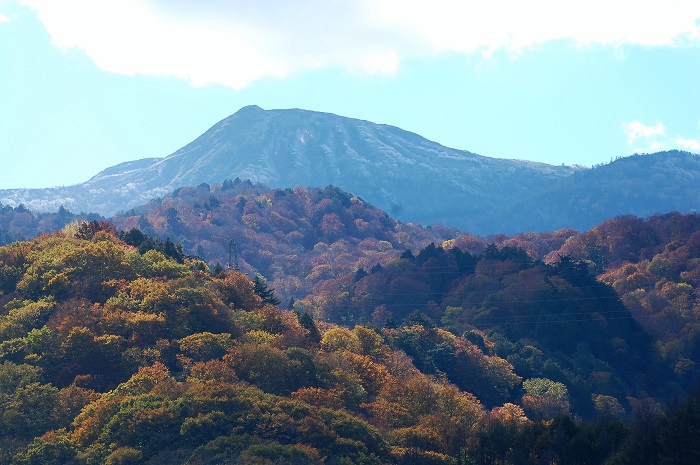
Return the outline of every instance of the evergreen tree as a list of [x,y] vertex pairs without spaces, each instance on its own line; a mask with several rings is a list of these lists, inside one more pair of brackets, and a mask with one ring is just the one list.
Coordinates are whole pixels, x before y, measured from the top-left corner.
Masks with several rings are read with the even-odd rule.
[[402,324],[402,326],[409,327],[413,325],[418,325],[422,326],[427,329],[434,328],[436,324],[431,320],[429,316],[419,310],[415,310],[410,314],[408,315]]
[[139,248],[143,242],[147,239],[146,235],[140,230],[136,228],[133,228],[127,232],[120,232],[119,238],[129,245],[134,247]]
[[364,278],[364,277],[368,276],[368,273],[361,267],[359,267],[355,273],[354,281],[357,282]]
[[317,328],[314,322],[312,317],[306,312],[298,315],[298,321],[301,326],[307,330],[307,335],[312,341],[316,343],[320,343],[322,337],[320,332]]
[[224,269],[218,261],[213,268],[212,271],[212,275],[215,276],[219,276],[224,270]]
[[265,303],[277,306],[280,304],[280,300],[274,295],[274,289],[269,287],[261,275],[256,275],[254,279],[254,290],[255,294],[259,296],[262,300]]
[[185,255],[182,249],[182,244],[171,242],[170,238],[166,238],[166,242],[163,244],[163,248],[162,252],[168,257],[175,259],[179,263],[183,263]]

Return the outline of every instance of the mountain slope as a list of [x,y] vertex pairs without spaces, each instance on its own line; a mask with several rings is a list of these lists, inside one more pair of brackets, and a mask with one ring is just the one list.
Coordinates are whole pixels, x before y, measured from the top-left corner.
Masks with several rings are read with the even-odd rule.
[[[552,187],[543,189],[524,201],[531,208],[523,209],[515,205],[508,205],[496,215],[518,225],[520,231],[542,231],[544,224],[548,230],[572,227],[581,230],[588,229],[599,223],[623,214],[631,214],[641,217],[647,217],[657,213],[682,212],[696,212],[700,206],[700,156],[678,150],[658,153],[621,158],[608,164],[577,172],[561,181]],[[515,232],[504,223],[504,232]]]
[[479,220],[499,204],[523,197],[539,188],[549,186],[572,173],[574,169],[522,161],[493,159],[449,148],[397,128],[328,114],[301,110],[264,110],[251,105],[218,123],[194,141],[166,158],[141,160],[116,166],[100,173],[85,183],[65,188],[0,191],[0,200],[12,204],[23,203],[31,209],[54,210],[62,204],[73,211],[94,211],[107,215],[139,205],[182,186],[221,182],[225,179],[241,178],[264,183],[270,187],[325,186],[331,184],[359,195],[400,219],[432,223],[443,223],[484,232]]
[[556,166],[532,162],[491,158],[449,148],[398,128],[330,114],[296,109],[282,110],[264,110],[256,106],[248,106],[221,121],[191,143],[166,158],[149,158],[121,164],[103,171],[85,183],[60,188],[0,190],[0,202],[15,206],[21,204],[36,211],[55,211],[62,205],[73,211],[90,211],[109,216],[163,196],[180,187],[219,183],[227,179],[248,179],[275,188],[335,186],[359,196],[400,220],[431,224],[440,223],[477,234],[511,233],[569,228],[585,230],[600,222],[621,214],[644,216],[657,212],[694,211],[700,201],[700,157],[686,152],[670,152],[625,158],[591,169]]
[[414,249],[456,238],[457,230],[452,228],[424,227],[416,224],[399,222],[361,199],[333,187],[319,188],[272,189],[251,183],[235,182],[180,188],[159,200],[128,211],[111,219],[118,229],[126,231],[136,227],[152,235],[182,243],[187,254],[195,254],[208,263],[225,265],[229,260],[229,240],[236,240],[239,269],[247,274],[259,273],[269,280],[283,303],[307,296],[313,287],[338,274],[363,267],[367,269],[394,258],[407,249]]

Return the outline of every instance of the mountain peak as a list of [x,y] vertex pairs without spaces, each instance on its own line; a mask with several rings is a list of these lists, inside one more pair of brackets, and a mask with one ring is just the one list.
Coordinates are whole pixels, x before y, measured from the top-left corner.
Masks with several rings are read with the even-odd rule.
[[633,157],[588,170],[524,161],[491,158],[446,147],[400,128],[327,113],[298,109],[265,110],[256,105],[249,105],[217,123],[195,140],[166,158],[137,160],[106,169],[86,183],[64,188],[36,190],[0,190],[0,203],[15,205],[23,203],[29,208],[41,211],[54,210],[60,205],[75,211],[90,211],[109,216],[163,196],[180,187],[220,183],[227,179],[248,180],[276,188],[335,186],[359,196],[398,219],[429,224],[441,223],[478,234],[507,233],[529,230],[551,230],[566,227],[584,229],[613,216],[628,213],[644,216],[657,212],[695,210],[699,202],[700,159],[678,152],[646,157]]
[[241,116],[252,113],[264,112],[265,110],[260,107],[256,105],[249,105],[241,108],[233,115],[237,115]]
[[[106,170],[88,182],[59,192],[36,192],[43,204],[59,202],[74,210],[94,211],[108,216],[163,196],[179,187],[221,183],[226,179],[238,178],[261,183],[273,188],[334,186],[356,194],[398,219],[429,224],[440,223],[480,232],[487,230],[472,210],[493,211],[507,199],[528,197],[534,187],[546,187],[571,174],[572,169],[512,160],[494,159],[443,146],[418,135],[395,127],[328,113],[298,109],[265,110],[256,105],[249,105],[217,123],[195,140],[163,159],[121,165]],[[0,191],[0,199],[13,196]],[[23,198],[17,202],[34,205]]]

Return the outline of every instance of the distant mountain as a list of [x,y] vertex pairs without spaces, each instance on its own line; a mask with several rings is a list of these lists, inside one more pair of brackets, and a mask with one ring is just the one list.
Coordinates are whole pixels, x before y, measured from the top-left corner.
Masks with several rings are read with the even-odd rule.
[[569,227],[580,230],[588,229],[601,222],[625,214],[646,217],[659,213],[679,212],[690,213],[700,211],[700,156],[679,150],[620,158],[608,164],[576,172],[551,187],[542,189],[523,201],[529,208],[520,208],[516,205],[503,204],[505,208],[495,215],[506,220],[512,224],[503,223],[503,232],[514,232],[513,225],[517,225],[516,231],[533,231],[551,230]]
[[[218,183],[228,179],[247,179],[277,188],[301,186],[318,187],[333,185],[360,196],[398,219],[428,224],[441,223],[478,234],[511,233],[527,230],[551,230],[561,227],[585,229],[619,214],[645,215],[647,211],[692,210],[698,206],[700,161],[696,155],[678,152],[671,153],[678,161],[659,178],[656,166],[643,157],[629,157],[624,186],[617,183],[616,163],[590,170],[523,161],[490,158],[446,147],[399,128],[329,114],[296,109],[267,111],[255,106],[250,106],[219,122],[197,139],[168,157],[143,159],[111,167],[82,184],[60,188],[0,190],[0,202],[10,205],[22,204],[36,211],[56,211],[61,204],[72,211],[89,211],[108,216],[163,196],[179,187]],[[644,198],[630,204],[625,202],[639,185],[645,187]],[[650,155],[663,166],[670,154]],[[675,176],[681,176],[686,185],[680,186]]]
[[61,204],[72,211],[94,211],[106,216],[145,203],[155,197],[161,197],[179,187],[221,182],[226,179],[248,179],[274,187],[317,186],[333,185],[361,196],[399,219],[431,223],[444,223],[484,232],[481,222],[488,212],[511,199],[521,198],[540,188],[550,186],[575,171],[570,168],[520,161],[493,159],[449,148],[397,128],[329,114],[300,110],[266,110],[251,105],[219,122],[194,141],[166,158],[138,160],[107,169],[83,184],[51,189],[0,190],[0,201],[13,205],[21,203],[34,210],[56,210]]

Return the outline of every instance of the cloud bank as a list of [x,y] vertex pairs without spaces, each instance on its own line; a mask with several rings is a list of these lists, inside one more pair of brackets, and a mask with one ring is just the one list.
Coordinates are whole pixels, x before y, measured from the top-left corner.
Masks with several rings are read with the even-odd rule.
[[638,0],[594,0],[571,2],[556,0],[494,0],[489,2],[464,0],[434,0],[430,3],[420,0],[307,0],[290,2],[282,0],[204,0],[197,2],[182,0],[22,0],[22,4],[34,10],[58,48],[83,50],[98,66],[107,71],[127,75],[173,76],[191,81],[195,85],[218,84],[240,89],[264,77],[282,77],[299,72],[326,67],[340,67],[360,73],[392,75],[397,72],[402,59],[448,53],[489,53],[502,48],[515,53],[552,40],[570,40],[582,46],[599,44],[607,46],[634,45],[665,47],[700,43],[700,3],[696,0],[660,1]]

